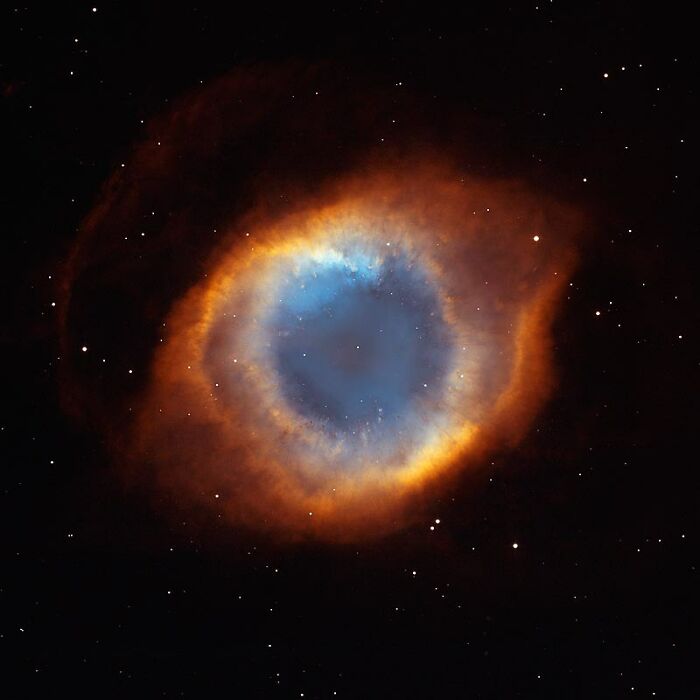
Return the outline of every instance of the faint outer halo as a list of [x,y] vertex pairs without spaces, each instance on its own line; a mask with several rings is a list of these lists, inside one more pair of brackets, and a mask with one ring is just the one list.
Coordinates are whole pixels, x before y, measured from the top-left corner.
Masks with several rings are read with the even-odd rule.
[[[448,476],[478,465],[491,451],[516,444],[554,388],[550,327],[575,260],[573,241],[581,225],[577,212],[519,178],[474,176],[465,165],[474,145],[455,126],[455,114],[426,119],[419,96],[385,99],[373,86],[348,94],[325,67],[241,70],[189,95],[148,127],[148,134],[109,181],[83,226],[67,268],[61,309],[65,403],[74,413],[98,422],[113,449],[121,476],[184,506],[192,503],[229,523],[262,529],[284,538],[356,539],[395,530],[420,517],[419,502],[438,490]],[[268,329],[261,320],[274,300],[267,298],[283,271],[302,256],[336,254],[338,250],[360,251],[381,263],[388,243],[417,264],[434,287],[449,335],[449,360],[442,389],[417,403],[404,436],[374,453],[325,434],[290,407],[264,351]],[[322,100],[312,100],[312,85],[327,85]],[[392,132],[386,130],[399,113],[406,123]]]

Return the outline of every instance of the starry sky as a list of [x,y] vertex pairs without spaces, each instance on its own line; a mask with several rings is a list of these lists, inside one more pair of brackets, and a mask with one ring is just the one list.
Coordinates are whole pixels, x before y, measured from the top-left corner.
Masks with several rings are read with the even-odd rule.
[[[697,491],[695,472],[698,364],[695,260],[698,254],[696,37],[687,11],[673,3],[647,10],[624,3],[561,4],[535,1],[454,8],[381,2],[227,8],[158,2],[5,7],[0,16],[0,113],[3,125],[2,252],[2,411],[0,417],[3,537],[0,632],[7,698],[35,698],[60,689],[76,697],[403,698],[697,698]],[[357,170],[358,154],[386,155],[405,182],[415,174],[404,162],[417,149],[448,155],[466,181],[514,182],[577,213],[576,258],[549,319],[553,388],[515,444],[497,438],[477,464],[458,463],[437,489],[425,488],[411,502],[411,512],[357,538],[280,537],[246,516],[232,518],[226,491],[208,487],[199,501],[162,484],[163,470],[152,467],[168,441],[148,442],[137,460],[123,452],[160,346],[169,346],[170,305],[210,275],[221,252],[223,221],[240,216],[266,192],[265,211],[277,212],[318,195],[316,184]],[[377,450],[394,440],[414,396],[438,392],[451,361],[448,323],[442,317],[432,275],[397,248],[377,273],[356,245],[344,261],[304,261],[276,287],[280,300],[263,321],[272,365],[281,379],[279,393],[307,419],[349,433],[386,411],[396,421],[375,431]],[[513,309],[533,294],[511,271],[525,258],[536,274],[547,266],[531,252],[551,250],[554,214],[548,207],[522,247],[510,240],[494,249],[474,247],[468,269],[455,257],[454,276],[483,274]],[[194,95],[224,96],[220,122],[201,116]],[[165,426],[199,482],[198,452],[181,451],[176,428]],[[121,184],[144,212],[109,199]],[[294,84],[294,107],[280,108],[274,95]],[[483,202],[477,231],[489,232],[491,212]],[[102,232],[89,247],[76,247],[86,230]],[[474,383],[496,381],[482,361]],[[270,101],[247,99],[262,84]],[[368,499],[367,514],[383,506]]]

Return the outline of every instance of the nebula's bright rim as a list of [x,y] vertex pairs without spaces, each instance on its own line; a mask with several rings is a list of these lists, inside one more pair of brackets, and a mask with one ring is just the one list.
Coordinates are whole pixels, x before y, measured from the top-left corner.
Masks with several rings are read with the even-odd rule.
[[[293,534],[310,530],[325,537],[356,536],[363,531],[397,526],[411,494],[458,464],[473,462],[495,443],[502,446],[516,438],[531,419],[549,390],[548,323],[570,262],[560,245],[541,246],[532,236],[531,199],[509,201],[508,185],[455,182],[451,173],[431,166],[413,168],[410,180],[382,171],[345,180],[290,214],[270,220],[258,213],[246,223],[246,236],[235,236],[228,250],[216,254],[209,274],[175,306],[167,324],[169,335],[156,358],[154,380],[138,420],[141,449],[157,456],[163,478],[197,483],[203,495],[215,492],[231,517]],[[505,211],[477,217],[472,203],[485,193]]]

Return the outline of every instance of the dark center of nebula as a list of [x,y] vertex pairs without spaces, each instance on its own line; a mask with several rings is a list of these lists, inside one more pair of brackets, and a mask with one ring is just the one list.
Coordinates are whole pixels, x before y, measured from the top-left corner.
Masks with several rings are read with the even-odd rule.
[[277,306],[272,316],[271,341],[283,396],[297,413],[332,433],[361,436],[375,440],[395,436],[416,419],[416,407],[439,395],[444,383],[450,351],[448,330],[443,319],[438,298],[425,273],[401,255],[393,255],[378,261],[358,252],[351,254],[328,254],[303,260],[281,284]]

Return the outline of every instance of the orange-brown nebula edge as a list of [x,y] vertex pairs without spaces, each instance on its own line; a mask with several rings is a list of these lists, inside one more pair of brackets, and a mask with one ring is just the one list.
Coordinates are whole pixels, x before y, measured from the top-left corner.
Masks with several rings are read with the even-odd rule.
[[[417,515],[412,505],[417,495],[439,485],[443,476],[477,463],[488,451],[514,443],[531,422],[552,388],[550,323],[573,262],[569,241],[570,212],[551,204],[547,206],[516,183],[471,181],[438,163],[413,161],[408,165],[387,170],[375,165],[341,179],[307,201],[297,201],[292,212],[269,219],[263,206],[230,228],[230,246],[214,254],[207,276],[175,304],[166,322],[167,337],[155,356],[151,381],[137,415],[129,457],[156,469],[161,487],[184,493],[216,509],[225,519],[291,536],[351,539],[400,527]],[[445,315],[465,356],[454,366],[453,379],[444,397],[421,408],[427,422],[440,417],[429,437],[414,444],[410,438],[384,463],[356,463],[320,434],[280,400],[274,373],[259,364],[248,346],[269,290],[265,280],[276,264],[298,252],[333,250],[348,236],[407,247],[438,282]]]

